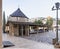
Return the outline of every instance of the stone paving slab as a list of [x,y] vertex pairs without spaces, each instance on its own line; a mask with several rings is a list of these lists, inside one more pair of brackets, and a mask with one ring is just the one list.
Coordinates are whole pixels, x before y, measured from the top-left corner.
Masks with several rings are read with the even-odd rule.
[[28,36],[21,37],[29,40],[37,41],[35,42],[40,42],[52,44],[52,39],[55,38],[55,33],[54,33],[50,31],[51,32],[40,33],[36,34],[32,34],[29,36]]
[[9,41],[3,41],[3,47],[11,47],[15,45]]

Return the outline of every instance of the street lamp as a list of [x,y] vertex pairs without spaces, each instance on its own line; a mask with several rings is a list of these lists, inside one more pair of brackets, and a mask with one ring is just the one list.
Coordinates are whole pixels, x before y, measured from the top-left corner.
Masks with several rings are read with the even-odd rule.
[[56,20],[57,18],[56,23],[56,42],[58,42],[58,11],[60,8],[59,9],[60,4],[59,6],[60,3],[58,1],[56,4],[55,2],[56,9],[54,9],[54,5],[52,9],[52,10],[56,10]]

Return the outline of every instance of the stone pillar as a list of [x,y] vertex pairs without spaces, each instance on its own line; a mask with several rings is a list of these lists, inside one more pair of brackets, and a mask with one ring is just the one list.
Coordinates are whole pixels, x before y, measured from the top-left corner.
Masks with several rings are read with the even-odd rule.
[[14,28],[12,23],[9,23],[9,35],[15,36],[14,35]]
[[19,25],[16,25],[16,27],[14,27],[14,34],[15,36],[19,36]]
[[37,35],[38,33],[39,29],[38,31],[38,26],[36,26]]
[[0,0],[0,48],[2,49],[2,21],[3,23],[2,18],[2,0]]
[[45,32],[45,28],[43,26],[43,32]]
[[19,36],[19,25],[17,25],[17,36]]
[[29,25],[25,26],[25,35],[28,36],[29,36]]
[[21,26],[21,36],[23,36],[23,26]]

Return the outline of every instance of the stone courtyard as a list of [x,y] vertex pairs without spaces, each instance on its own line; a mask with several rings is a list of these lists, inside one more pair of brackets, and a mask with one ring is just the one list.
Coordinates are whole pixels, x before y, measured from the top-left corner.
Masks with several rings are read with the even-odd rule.
[[[49,31],[49,32],[40,33],[36,34],[30,34],[30,36],[22,36],[24,37],[19,36],[21,37],[11,36],[7,34],[2,34],[3,36],[3,41],[8,41],[12,42],[15,46],[4,48],[5,49],[13,48],[18,49],[16,48],[21,49],[19,48],[24,49],[55,49],[53,45],[52,44],[52,39],[56,37],[55,34],[57,34],[53,31]],[[60,36],[60,33],[59,34]],[[59,39],[60,39],[60,38],[59,37]]]
[[32,40],[38,42],[47,43],[52,44],[52,39],[56,37],[55,35],[56,34],[51,31],[42,33],[34,34],[29,34],[31,35],[27,37],[27,36],[22,37],[30,40]]

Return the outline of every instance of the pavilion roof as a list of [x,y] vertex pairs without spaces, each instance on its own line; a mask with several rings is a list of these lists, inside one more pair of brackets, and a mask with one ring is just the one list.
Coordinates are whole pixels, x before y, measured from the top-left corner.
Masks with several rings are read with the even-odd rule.
[[15,17],[19,17],[28,18],[20,9],[19,7],[17,10],[13,12],[10,16]]

